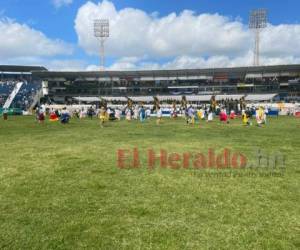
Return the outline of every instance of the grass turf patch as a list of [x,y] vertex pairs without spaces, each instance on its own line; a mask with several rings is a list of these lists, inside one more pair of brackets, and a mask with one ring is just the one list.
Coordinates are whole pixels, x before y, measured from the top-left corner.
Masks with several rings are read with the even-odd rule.
[[[268,124],[263,128],[242,126],[240,119],[227,124],[201,122],[193,127],[185,125],[182,119],[173,120],[165,117],[161,126],[156,126],[154,119],[142,124],[136,121],[128,122],[124,121],[107,123],[105,128],[100,128],[99,121],[86,119],[81,121],[74,119],[67,125],[47,122],[42,125],[35,123],[34,117],[9,117],[9,121],[0,120],[0,249],[79,249],[83,248],[108,249],[296,249],[300,247],[299,234],[299,178],[300,120],[292,117],[270,118]],[[200,169],[163,169],[158,166],[150,171],[147,167],[147,151],[150,147],[158,154],[160,149],[165,149],[169,152],[207,152],[208,148],[220,150],[226,148],[246,154],[249,159],[255,160],[255,148],[261,148],[267,153],[280,152],[286,156],[286,170],[282,176],[259,176],[243,175],[239,177],[213,175],[220,170]],[[135,146],[140,151],[141,167],[137,169],[118,169],[117,164],[117,149],[133,149]],[[237,168],[233,173],[247,173]]]

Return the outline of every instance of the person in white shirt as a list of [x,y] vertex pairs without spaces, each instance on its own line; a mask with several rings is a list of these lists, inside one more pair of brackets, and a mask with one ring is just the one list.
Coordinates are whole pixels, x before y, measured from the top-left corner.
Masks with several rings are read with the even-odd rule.
[[257,107],[256,110],[255,117],[256,115],[257,126],[261,127],[261,124],[263,124],[264,114],[264,109],[261,107]]
[[207,122],[209,122],[213,121],[213,114],[212,109],[209,109],[208,114]]
[[205,113],[202,107],[200,109],[200,113],[201,115],[200,117],[203,121],[205,118]]
[[130,112],[132,112],[130,108],[126,108],[125,112],[126,116],[126,119],[127,121],[131,121],[132,113]]
[[117,109],[116,107],[115,112],[115,117],[117,120],[121,120],[121,113],[118,107]]
[[134,111],[134,119],[137,120],[139,116],[139,108],[136,104]]
[[162,111],[160,107],[159,107],[157,111],[157,119],[156,123],[158,126],[161,122],[162,118]]
[[85,112],[83,108],[82,108],[80,112],[80,114],[79,118],[82,119],[84,118],[86,113]]

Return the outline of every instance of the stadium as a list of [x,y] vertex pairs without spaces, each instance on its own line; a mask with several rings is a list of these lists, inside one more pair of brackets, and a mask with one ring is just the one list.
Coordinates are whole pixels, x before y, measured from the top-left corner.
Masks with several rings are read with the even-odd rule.
[[42,102],[46,104],[98,104],[102,101],[125,104],[129,99],[137,103],[143,102],[153,105],[155,95],[162,103],[171,104],[175,101],[179,104],[183,96],[187,97],[187,101],[194,104],[209,103],[212,96],[216,96],[218,102],[227,99],[239,100],[244,96],[248,102],[277,102],[293,103],[294,111],[298,110],[298,102],[300,95],[300,65],[280,65],[276,66],[270,66],[234,68],[199,69],[132,71],[109,71],[87,72],[59,72],[48,71],[45,67],[0,66],[1,74],[1,102],[4,108],[18,108],[24,111],[29,111]]
[[[100,51],[100,66],[70,69],[55,67],[50,63],[52,50],[66,51],[68,46],[66,42],[49,38],[41,32],[35,32],[34,24],[19,25],[11,21],[0,20],[0,30],[8,23],[10,34],[19,33],[23,44],[29,43],[22,35],[22,29],[34,36],[34,51],[28,47],[15,57],[17,48],[5,59],[9,47],[4,39],[0,41],[0,231],[0,249],[300,249],[299,234],[300,92],[300,65],[294,48],[283,47],[296,56],[268,61],[260,48],[263,32],[274,28],[275,33],[286,32],[280,39],[297,41],[298,24],[293,30],[284,25],[272,25],[267,22],[266,9],[258,9],[250,12],[249,26],[218,14],[198,14],[181,8],[182,14],[170,14],[163,17],[147,8],[147,14],[139,7],[118,9],[109,1],[79,3],[58,0],[51,2],[55,9],[45,23],[29,10],[46,28],[50,19],[60,32],[72,37],[65,29],[61,15],[67,15],[63,7],[78,11],[75,24],[79,44],[86,42],[89,36],[93,38],[97,59]],[[112,56],[116,51],[130,49],[139,50],[135,43],[137,36],[132,40],[131,33],[140,33],[136,23],[142,27],[146,19],[146,28],[142,29],[143,42],[147,44],[147,29],[154,30],[171,24],[170,30],[163,29],[163,33],[171,34],[173,25],[177,27],[189,26],[188,21],[206,20],[221,22],[221,33],[225,30],[225,38],[217,32],[213,34],[217,45],[219,34],[224,45],[214,51],[217,56],[230,42],[235,50],[230,52],[230,61],[240,54],[230,31],[233,27],[245,36],[243,43],[253,36],[255,44],[250,53],[254,63],[244,63],[240,66],[228,63],[213,63],[208,66],[165,67],[163,62],[168,56],[162,56],[159,66],[144,67],[115,68],[112,61],[117,59]],[[177,55],[185,54],[180,45],[181,37],[177,36],[179,42],[162,44],[160,37],[151,41],[151,48],[158,42],[160,49],[176,44]],[[273,35],[265,41],[276,52],[281,49]],[[113,50],[109,47],[124,30],[126,35]],[[84,23],[87,19],[93,31],[86,34]],[[133,21],[135,29],[129,30],[122,24]],[[40,51],[37,57],[32,56],[44,45],[49,51]],[[208,57],[209,43],[200,56]],[[134,61],[135,51],[130,51],[127,56]],[[184,28],[188,34],[200,30]],[[92,57],[94,52],[86,48],[85,53]],[[188,40],[188,46],[195,47],[194,41]],[[10,11],[13,4],[2,5]],[[226,8],[218,5],[219,10],[226,12]],[[49,6],[42,2],[41,6],[48,10]],[[200,37],[204,34],[209,37],[207,29]],[[65,52],[59,52],[57,59]],[[65,55],[71,58],[72,52]],[[169,5],[167,11],[173,11]],[[7,40],[13,45],[13,39]],[[221,60],[227,60],[222,54]]]

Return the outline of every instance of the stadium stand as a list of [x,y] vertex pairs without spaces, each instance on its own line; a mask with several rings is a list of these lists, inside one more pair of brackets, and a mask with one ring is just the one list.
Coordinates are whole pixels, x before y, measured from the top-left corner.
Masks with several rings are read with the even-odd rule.
[[[279,100],[289,101],[290,100],[297,100],[300,96],[300,65],[279,65],[277,66],[245,67],[233,68],[201,69],[171,70],[126,71],[73,72],[63,72],[37,71],[33,72],[34,76],[47,84],[48,88],[48,99],[53,103],[61,104],[78,102],[78,97],[108,97],[116,99],[118,97],[129,97],[132,99],[146,102],[150,101],[153,96],[157,96],[161,100],[171,102],[175,100],[179,101],[183,95],[187,96],[189,101],[202,102],[206,102],[210,99],[209,95],[216,95],[219,100],[226,98],[235,100],[243,96],[254,94],[277,94]],[[222,95],[228,95],[223,98]]]
[[32,71],[43,71],[47,70],[43,67],[39,67],[6,65],[2,65],[0,68],[0,108],[6,108],[4,109],[13,108],[24,110],[28,110],[36,94],[41,87],[40,81],[36,79],[32,76]]
[[249,102],[269,102],[281,100],[287,102],[300,101],[300,65],[286,65],[255,67],[221,68],[211,69],[160,70],[134,71],[63,72],[49,71],[42,67],[14,66],[0,66],[0,107],[5,107],[5,103],[9,103],[8,107],[29,110],[39,103],[58,104],[96,104],[104,100],[113,104],[124,104],[130,99],[135,103],[142,102],[146,104],[153,103],[153,97],[157,96],[159,101],[170,105],[175,102],[179,103],[184,95],[187,101],[197,105],[209,103],[213,94],[219,103],[234,106],[243,97]]

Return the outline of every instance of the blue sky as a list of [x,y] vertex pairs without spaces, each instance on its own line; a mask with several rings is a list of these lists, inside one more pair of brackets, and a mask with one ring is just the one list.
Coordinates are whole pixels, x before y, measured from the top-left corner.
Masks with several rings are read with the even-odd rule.
[[[239,52],[239,48],[244,46],[243,41],[249,40],[247,26],[249,11],[258,8],[268,8],[268,18],[272,28],[268,33],[270,37],[274,37],[274,44],[277,40],[276,33],[281,25],[287,25],[287,29],[280,29],[281,35],[286,36],[292,35],[296,40],[300,38],[299,29],[299,17],[300,1],[294,0],[277,1],[273,0],[186,0],[182,1],[166,0],[110,0],[106,6],[99,5],[99,1],[93,1],[86,13],[98,8],[101,14],[112,5],[117,13],[114,18],[118,20],[124,18],[123,24],[131,17],[135,18],[131,11],[121,14],[126,7],[142,13],[151,19],[151,22],[145,22],[144,26],[155,25],[160,19],[163,24],[163,19],[173,13],[177,14],[174,22],[180,22],[179,17],[184,10],[190,10],[194,12],[187,15],[191,21],[184,21],[184,25],[199,26],[199,39],[208,32],[200,30],[203,23],[192,19],[204,14],[212,15],[212,22],[214,22],[214,14],[218,13],[220,17],[228,19],[216,25],[215,35],[221,44],[226,39],[226,34],[219,39],[218,35],[223,26],[240,25],[236,31],[229,32],[228,37],[230,38],[240,30],[245,31],[244,38],[238,37],[242,45],[236,44],[236,53],[233,48],[219,48],[216,44],[215,48],[209,48],[207,52],[202,48],[191,50],[185,50],[183,46],[189,47],[189,42],[182,41],[177,47],[170,43],[183,33],[179,29],[177,35],[175,27],[173,32],[174,38],[168,37],[162,39],[154,49],[149,45],[141,46],[139,53],[131,52],[131,48],[136,47],[136,42],[143,43],[143,37],[132,37],[133,42],[123,46],[124,51],[128,51],[127,55],[121,51],[109,43],[113,43],[114,39],[125,41],[126,36],[119,36],[107,41],[109,45],[106,66],[114,68],[123,67],[127,69],[144,67],[149,68],[180,66],[194,67],[219,66],[223,58],[227,63],[231,60],[237,60],[236,64],[246,64],[245,58],[250,57],[251,49],[251,43]],[[0,63],[16,63],[25,64],[31,62],[35,64],[46,63],[48,67],[56,67],[50,62],[58,62],[70,69],[75,61],[74,69],[80,68],[84,69],[90,65],[91,70],[98,62],[96,42],[93,46],[93,41],[80,41],[79,37],[85,37],[83,31],[89,27],[75,27],[75,20],[81,21],[85,14],[79,15],[79,9],[83,6],[87,6],[87,1],[79,0],[0,0],[0,12],[3,24],[3,29],[7,27],[8,18],[12,24],[25,25],[34,32],[41,32],[51,42],[59,41],[65,43],[52,54],[37,53],[32,57],[25,53],[16,54],[17,49],[11,48],[15,52],[8,59],[9,53],[6,58],[0,56]],[[278,62],[297,63],[299,55],[293,51],[283,54],[284,50],[279,45],[278,52],[270,51],[264,55],[266,64],[274,64]],[[128,23],[128,31],[136,29],[134,25]],[[118,33],[117,28],[112,27],[111,31]],[[26,35],[23,36],[24,44],[26,45]],[[289,46],[286,40],[282,47]],[[271,43],[270,39],[266,38],[266,42]],[[64,53],[64,48],[71,51]],[[164,35],[163,31],[156,36]],[[197,44],[192,44],[191,47],[197,47]],[[165,29],[168,30],[168,26],[164,25]],[[29,41],[27,46],[32,46]],[[205,47],[205,42],[200,46]],[[5,43],[3,47],[9,47]],[[111,18],[109,15],[104,18]],[[26,57],[31,58],[26,61]],[[61,1],[61,5],[57,5]],[[173,48],[165,48],[169,46]]]

